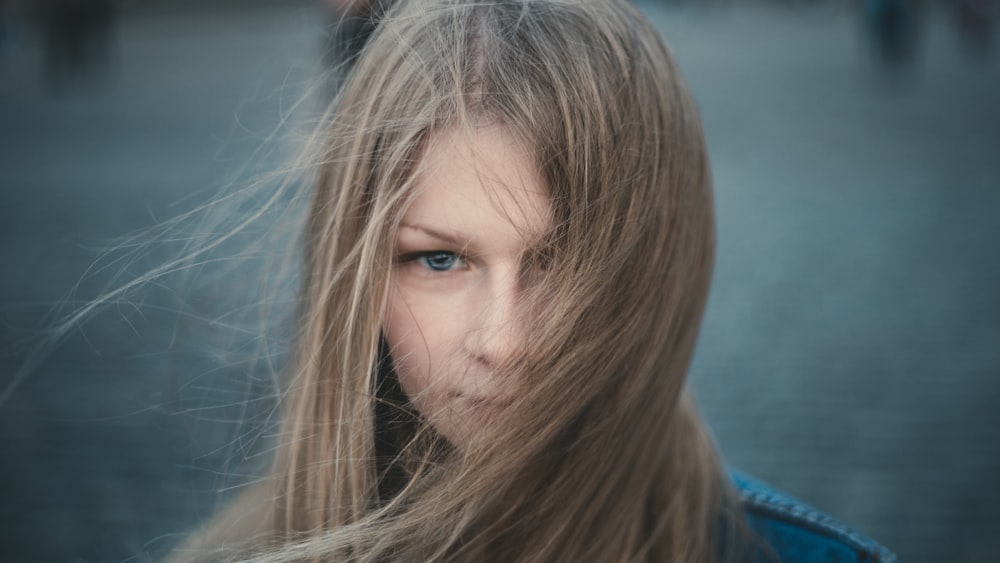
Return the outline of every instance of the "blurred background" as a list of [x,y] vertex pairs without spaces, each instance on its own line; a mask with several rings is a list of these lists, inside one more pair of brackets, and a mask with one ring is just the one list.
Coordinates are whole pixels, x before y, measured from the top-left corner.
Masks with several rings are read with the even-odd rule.
[[[650,0],[639,3],[669,40],[700,104],[713,160],[717,194],[719,253],[713,289],[692,376],[694,391],[728,461],[844,520],[892,548],[908,563],[1000,561],[1000,107],[1000,73],[996,58],[997,0]],[[320,71],[345,59],[333,50],[363,38],[364,25],[331,34],[335,2],[214,0],[194,1],[4,0],[0,7],[0,401],[0,561],[144,561],[157,559],[216,506],[217,498],[267,456],[268,402],[255,399],[282,363],[282,337],[262,343],[251,319],[239,315],[268,291],[252,268],[265,263],[257,253],[239,265],[213,268],[201,263],[114,298],[45,348],[53,321],[166,260],[214,227],[196,223],[160,231],[156,226],[279,168],[337,80],[315,81]]]

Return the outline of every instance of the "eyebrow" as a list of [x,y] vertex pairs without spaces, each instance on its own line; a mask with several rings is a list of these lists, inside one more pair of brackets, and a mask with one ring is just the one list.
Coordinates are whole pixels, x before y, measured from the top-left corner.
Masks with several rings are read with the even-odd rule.
[[402,227],[420,231],[432,237],[457,246],[465,246],[465,244],[460,242],[457,237],[448,233],[436,230],[425,226],[408,223],[404,223],[400,225]]

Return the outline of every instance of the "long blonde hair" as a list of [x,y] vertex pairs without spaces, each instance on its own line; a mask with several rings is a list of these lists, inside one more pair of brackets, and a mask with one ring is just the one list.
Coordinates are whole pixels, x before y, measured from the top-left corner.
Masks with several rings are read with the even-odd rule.
[[[734,501],[713,445],[683,389],[710,283],[714,244],[710,170],[696,107],[669,52],[649,22],[625,0],[422,0],[402,3],[386,16],[321,126],[315,150],[319,171],[305,232],[305,259],[297,353],[283,396],[280,444],[270,476],[216,518],[178,558],[248,557],[259,560],[716,561],[727,514]],[[474,448],[452,449],[424,425],[393,386],[392,366],[380,335],[392,275],[394,234],[411,195],[415,167],[430,136],[453,127],[477,128],[483,122],[504,126],[528,147],[550,192],[554,228],[525,258],[525,270],[538,271],[539,309],[529,344],[514,368],[525,390],[502,426]]]

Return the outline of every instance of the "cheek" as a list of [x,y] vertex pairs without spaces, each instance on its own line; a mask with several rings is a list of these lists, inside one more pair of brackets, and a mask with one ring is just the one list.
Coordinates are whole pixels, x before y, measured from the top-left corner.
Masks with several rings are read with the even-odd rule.
[[419,407],[432,397],[432,391],[447,381],[438,381],[445,378],[455,354],[458,331],[440,305],[426,296],[406,294],[398,290],[391,295],[383,328],[400,384],[408,398]]
[[411,400],[425,388],[430,361],[429,353],[421,335],[422,331],[416,314],[397,291],[391,296],[387,310],[387,315],[383,323],[383,331],[390,350],[397,376],[404,391]]
[[395,290],[390,297],[388,310],[383,329],[399,382],[404,392],[417,408],[427,414],[426,410],[440,407],[439,401],[445,400],[451,391],[461,386],[463,369],[463,347],[465,328],[461,321],[461,307],[454,302],[460,300],[453,294],[441,296],[433,293],[403,289]]

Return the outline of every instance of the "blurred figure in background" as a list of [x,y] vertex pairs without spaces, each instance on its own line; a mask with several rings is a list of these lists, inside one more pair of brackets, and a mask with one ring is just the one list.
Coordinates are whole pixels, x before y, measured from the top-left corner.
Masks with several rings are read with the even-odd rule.
[[11,3],[7,0],[0,0],[0,53],[2,53],[10,39],[11,32],[10,27],[8,9],[9,11],[8,4]]
[[50,89],[57,92],[82,79],[90,77],[107,66],[110,55],[116,8],[111,0],[38,0],[35,6],[36,15],[43,43],[45,77]]
[[323,5],[327,12],[330,23],[323,47],[322,60],[323,66],[327,73],[325,97],[327,101],[332,98],[380,20],[395,0],[323,0]]
[[985,55],[991,50],[1000,6],[996,0],[954,0],[953,4],[955,20],[965,45],[976,55]]
[[866,0],[863,11],[864,22],[875,58],[888,66],[898,66],[913,61],[916,57],[920,36],[921,5],[920,0]]
[[2,58],[10,51],[14,50],[23,39],[23,2],[16,0],[0,0],[0,63],[3,63]]
[[[922,0],[865,0],[862,6],[862,16],[865,33],[869,40],[874,58],[888,68],[901,67],[918,61],[926,10]],[[958,35],[969,52],[976,56],[986,56],[991,50],[1000,4],[997,0],[948,0],[942,8],[952,13]]]

